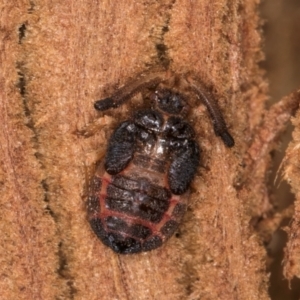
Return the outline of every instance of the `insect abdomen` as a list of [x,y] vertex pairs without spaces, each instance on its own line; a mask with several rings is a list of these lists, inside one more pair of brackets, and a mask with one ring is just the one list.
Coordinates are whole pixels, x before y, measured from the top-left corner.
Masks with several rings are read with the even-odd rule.
[[98,177],[93,182],[102,182],[97,184],[98,188],[93,190],[93,195],[90,195],[88,203],[89,209],[89,220],[92,228],[102,242],[111,248],[116,252],[125,254],[151,250],[161,246],[162,243],[174,233],[186,209],[186,205],[181,202],[181,197],[173,195],[168,189],[152,183],[146,178],[133,178],[128,176],[120,175],[112,176],[106,173],[102,178]]

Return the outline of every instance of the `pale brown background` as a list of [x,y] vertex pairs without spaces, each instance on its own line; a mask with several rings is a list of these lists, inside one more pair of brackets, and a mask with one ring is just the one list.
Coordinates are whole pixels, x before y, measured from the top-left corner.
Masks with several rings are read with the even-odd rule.
[[[258,66],[265,66],[269,71],[272,91],[278,88],[276,100],[296,87],[298,73],[294,73],[298,51],[293,52],[298,30],[291,29],[296,7],[284,9],[271,1],[271,9],[286,16],[287,26],[275,19],[276,30],[268,49],[280,51],[275,58],[267,51],[267,64],[263,63],[261,21],[258,16],[258,1],[221,0],[101,1],[21,0],[17,2],[5,1],[0,2],[0,66],[0,120],[1,124],[0,139],[0,290],[3,299],[220,299],[269,299],[266,246],[275,254],[278,243],[268,245],[271,234],[278,224],[272,219],[274,198],[270,194],[272,180],[268,179],[270,159],[268,153],[277,145],[267,141],[274,131],[280,131],[284,124],[272,123],[274,115],[263,111],[269,94],[265,72]],[[86,139],[76,133],[98,117],[93,108],[94,99],[108,95],[136,74],[154,65],[170,66],[175,73],[194,71],[207,85],[211,85],[237,144],[232,150],[227,149],[213,133],[212,127],[204,107],[193,107],[191,117],[194,121],[198,140],[203,151],[201,166],[193,184],[189,210],[178,232],[166,245],[152,252],[131,256],[118,256],[102,245],[92,232],[86,219],[85,206],[86,166],[93,164],[98,149],[103,150],[109,133],[118,120],[115,112],[109,112],[107,118],[99,118],[105,128],[92,137]],[[289,246],[289,277],[299,274],[297,214],[292,232],[294,245]],[[281,270],[272,272],[272,285],[280,288],[281,294],[273,288],[270,294],[287,299],[294,293],[280,287],[282,274]],[[260,130],[264,115],[268,116],[264,130]],[[282,208],[287,204],[279,204],[278,216],[280,220]],[[296,37],[284,38],[286,33],[295,33]],[[271,76],[276,73],[280,75],[279,80]],[[294,85],[286,83],[292,77]],[[287,109],[285,121],[291,112]],[[300,178],[295,172],[293,179]],[[278,275],[279,281],[273,280]]]
[[[269,85],[270,103],[277,101],[282,97],[298,87],[300,82],[300,2],[297,0],[264,0],[261,5],[261,14],[264,21],[263,32],[265,39],[264,46],[264,50],[266,54],[266,60],[262,65],[266,70],[266,75],[269,81]],[[286,242],[287,236],[281,229],[274,236],[272,241],[268,247],[270,255],[275,259],[271,267],[271,287],[270,292],[271,298],[275,300],[288,299],[300,299],[300,279],[294,279],[292,287],[292,291],[289,290],[287,280],[284,280],[282,270],[283,248]],[[294,200],[294,196],[290,190],[290,186],[283,180],[280,185],[274,182],[275,177],[284,155],[284,152],[291,138],[291,132],[293,128],[290,124],[285,134],[281,139],[281,144],[277,151],[274,152],[274,161],[272,171],[270,178],[270,184],[274,197],[274,201],[279,211],[291,204]],[[287,219],[282,225],[284,226],[288,224],[291,219]]]

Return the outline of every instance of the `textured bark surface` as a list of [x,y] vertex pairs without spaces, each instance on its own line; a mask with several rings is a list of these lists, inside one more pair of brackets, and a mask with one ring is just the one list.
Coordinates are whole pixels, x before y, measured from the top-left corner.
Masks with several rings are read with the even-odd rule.
[[[295,245],[299,244],[299,235],[298,231],[299,217],[298,209],[299,205],[298,181],[299,175],[295,168],[299,160],[299,156],[296,149],[299,127],[299,114],[292,121],[295,126],[295,130],[292,137],[293,128],[290,124],[288,129],[280,138],[279,146],[272,156],[272,171],[274,174],[270,176],[270,182],[269,186],[272,194],[270,198],[275,208],[275,212],[273,220],[273,231],[279,223],[281,230],[276,230],[268,247],[268,253],[271,258],[270,295],[273,300],[290,299],[296,300],[300,298],[299,255],[299,248]],[[300,25],[300,3],[296,0],[291,0],[287,1],[283,0],[269,0],[262,3],[263,16],[266,20],[264,26],[266,38],[265,44],[266,54],[266,61],[264,64],[267,70],[267,75],[270,81],[270,90],[271,100],[276,101],[293,90],[299,88],[300,84],[300,59],[299,55],[300,45],[300,37],[299,33]],[[284,149],[288,147],[288,143],[293,137],[294,141],[285,153]],[[277,176],[276,183],[273,182]],[[296,200],[295,205],[291,204]]]
[[289,238],[285,252],[284,269],[285,277],[292,281],[294,276],[300,278],[300,231],[299,227],[300,221],[300,199],[299,180],[300,176],[299,167],[299,160],[300,154],[299,149],[300,135],[299,130],[300,126],[299,122],[300,116],[298,111],[297,117],[293,120],[293,124],[296,128],[293,134],[293,142],[289,146],[287,150],[284,162],[285,166],[285,178],[290,184],[296,196],[295,209],[292,223],[290,228],[286,228],[287,233]]
[[[254,229],[255,221],[271,210],[266,182],[266,174],[269,164],[269,153],[274,147],[274,140],[285,125],[298,100],[296,94],[281,104],[287,111],[274,107],[268,114],[264,111],[267,87],[258,64],[262,59],[257,1],[220,0],[172,1],[46,1],[2,2],[1,7],[1,49],[0,114],[2,131],[0,132],[1,160],[0,178],[1,228],[0,244],[1,274],[0,288],[3,299],[268,299],[268,276],[266,270],[266,254],[260,237]],[[214,134],[208,115],[203,106],[194,107],[192,117],[202,149],[202,165],[193,184],[189,210],[178,233],[159,249],[151,252],[129,256],[118,256],[100,242],[92,232],[86,219],[85,205],[86,169],[94,163],[100,151],[104,151],[107,138],[113,127],[122,117],[128,117],[128,111],[109,112],[107,116],[101,116],[98,122],[103,124],[103,130],[88,138],[75,134],[98,117],[93,108],[93,101],[106,96],[137,74],[156,66],[168,67],[177,73],[195,72],[214,91],[237,145],[231,150],[227,149]],[[279,116],[279,122],[271,122]]]

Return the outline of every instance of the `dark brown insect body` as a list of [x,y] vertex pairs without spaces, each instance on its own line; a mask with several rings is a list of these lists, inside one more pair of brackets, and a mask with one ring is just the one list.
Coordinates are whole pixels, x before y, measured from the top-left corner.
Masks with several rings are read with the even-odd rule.
[[[170,89],[158,88],[157,84],[161,81],[161,77],[157,76],[137,84],[132,84],[117,93],[111,98],[100,100],[95,103],[95,108],[102,111],[120,105],[142,89],[155,86],[155,90],[150,97],[154,103],[151,108],[136,111],[131,118],[121,123],[115,130],[110,139],[104,161],[99,162],[91,184],[88,202],[88,214],[91,227],[104,244],[112,248],[115,252],[125,254],[151,250],[158,247],[175,232],[186,210],[189,193],[188,189],[198,167],[200,156],[200,151],[198,145],[194,139],[194,129],[184,120],[187,110],[187,105],[182,95]],[[215,133],[220,135],[226,145],[230,147],[235,143],[227,131],[224,121],[214,101],[206,103],[215,122]]]

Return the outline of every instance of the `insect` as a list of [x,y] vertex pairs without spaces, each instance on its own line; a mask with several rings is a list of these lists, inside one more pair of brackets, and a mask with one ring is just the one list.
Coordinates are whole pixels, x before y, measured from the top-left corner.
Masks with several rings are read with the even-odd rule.
[[96,101],[94,105],[95,109],[102,111],[118,107],[131,99],[137,93],[148,92],[142,97],[145,104],[144,109],[136,110],[128,119],[121,122],[114,131],[109,140],[105,158],[98,162],[90,185],[88,201],[88,217],[91,227],[100,240],[114,251],[121,254],[129,254],[152,250],[161,246],[176,230],[186,210],[189,196],[189,187],[197,170],[200,158],[200,150],[195,138],[194,128],[187,122],[188,110],[188,100],[184,93],[205,103],[213,123],[215,134],[221,138],[227,147],[232,147],[235,142],[227,130],[225,122],[216,101],[200,81],[191,76],[182,77],[174,76],[168,76],[162,72],[156,72],[140,78],[126,85],[114,93],[111,97]]

